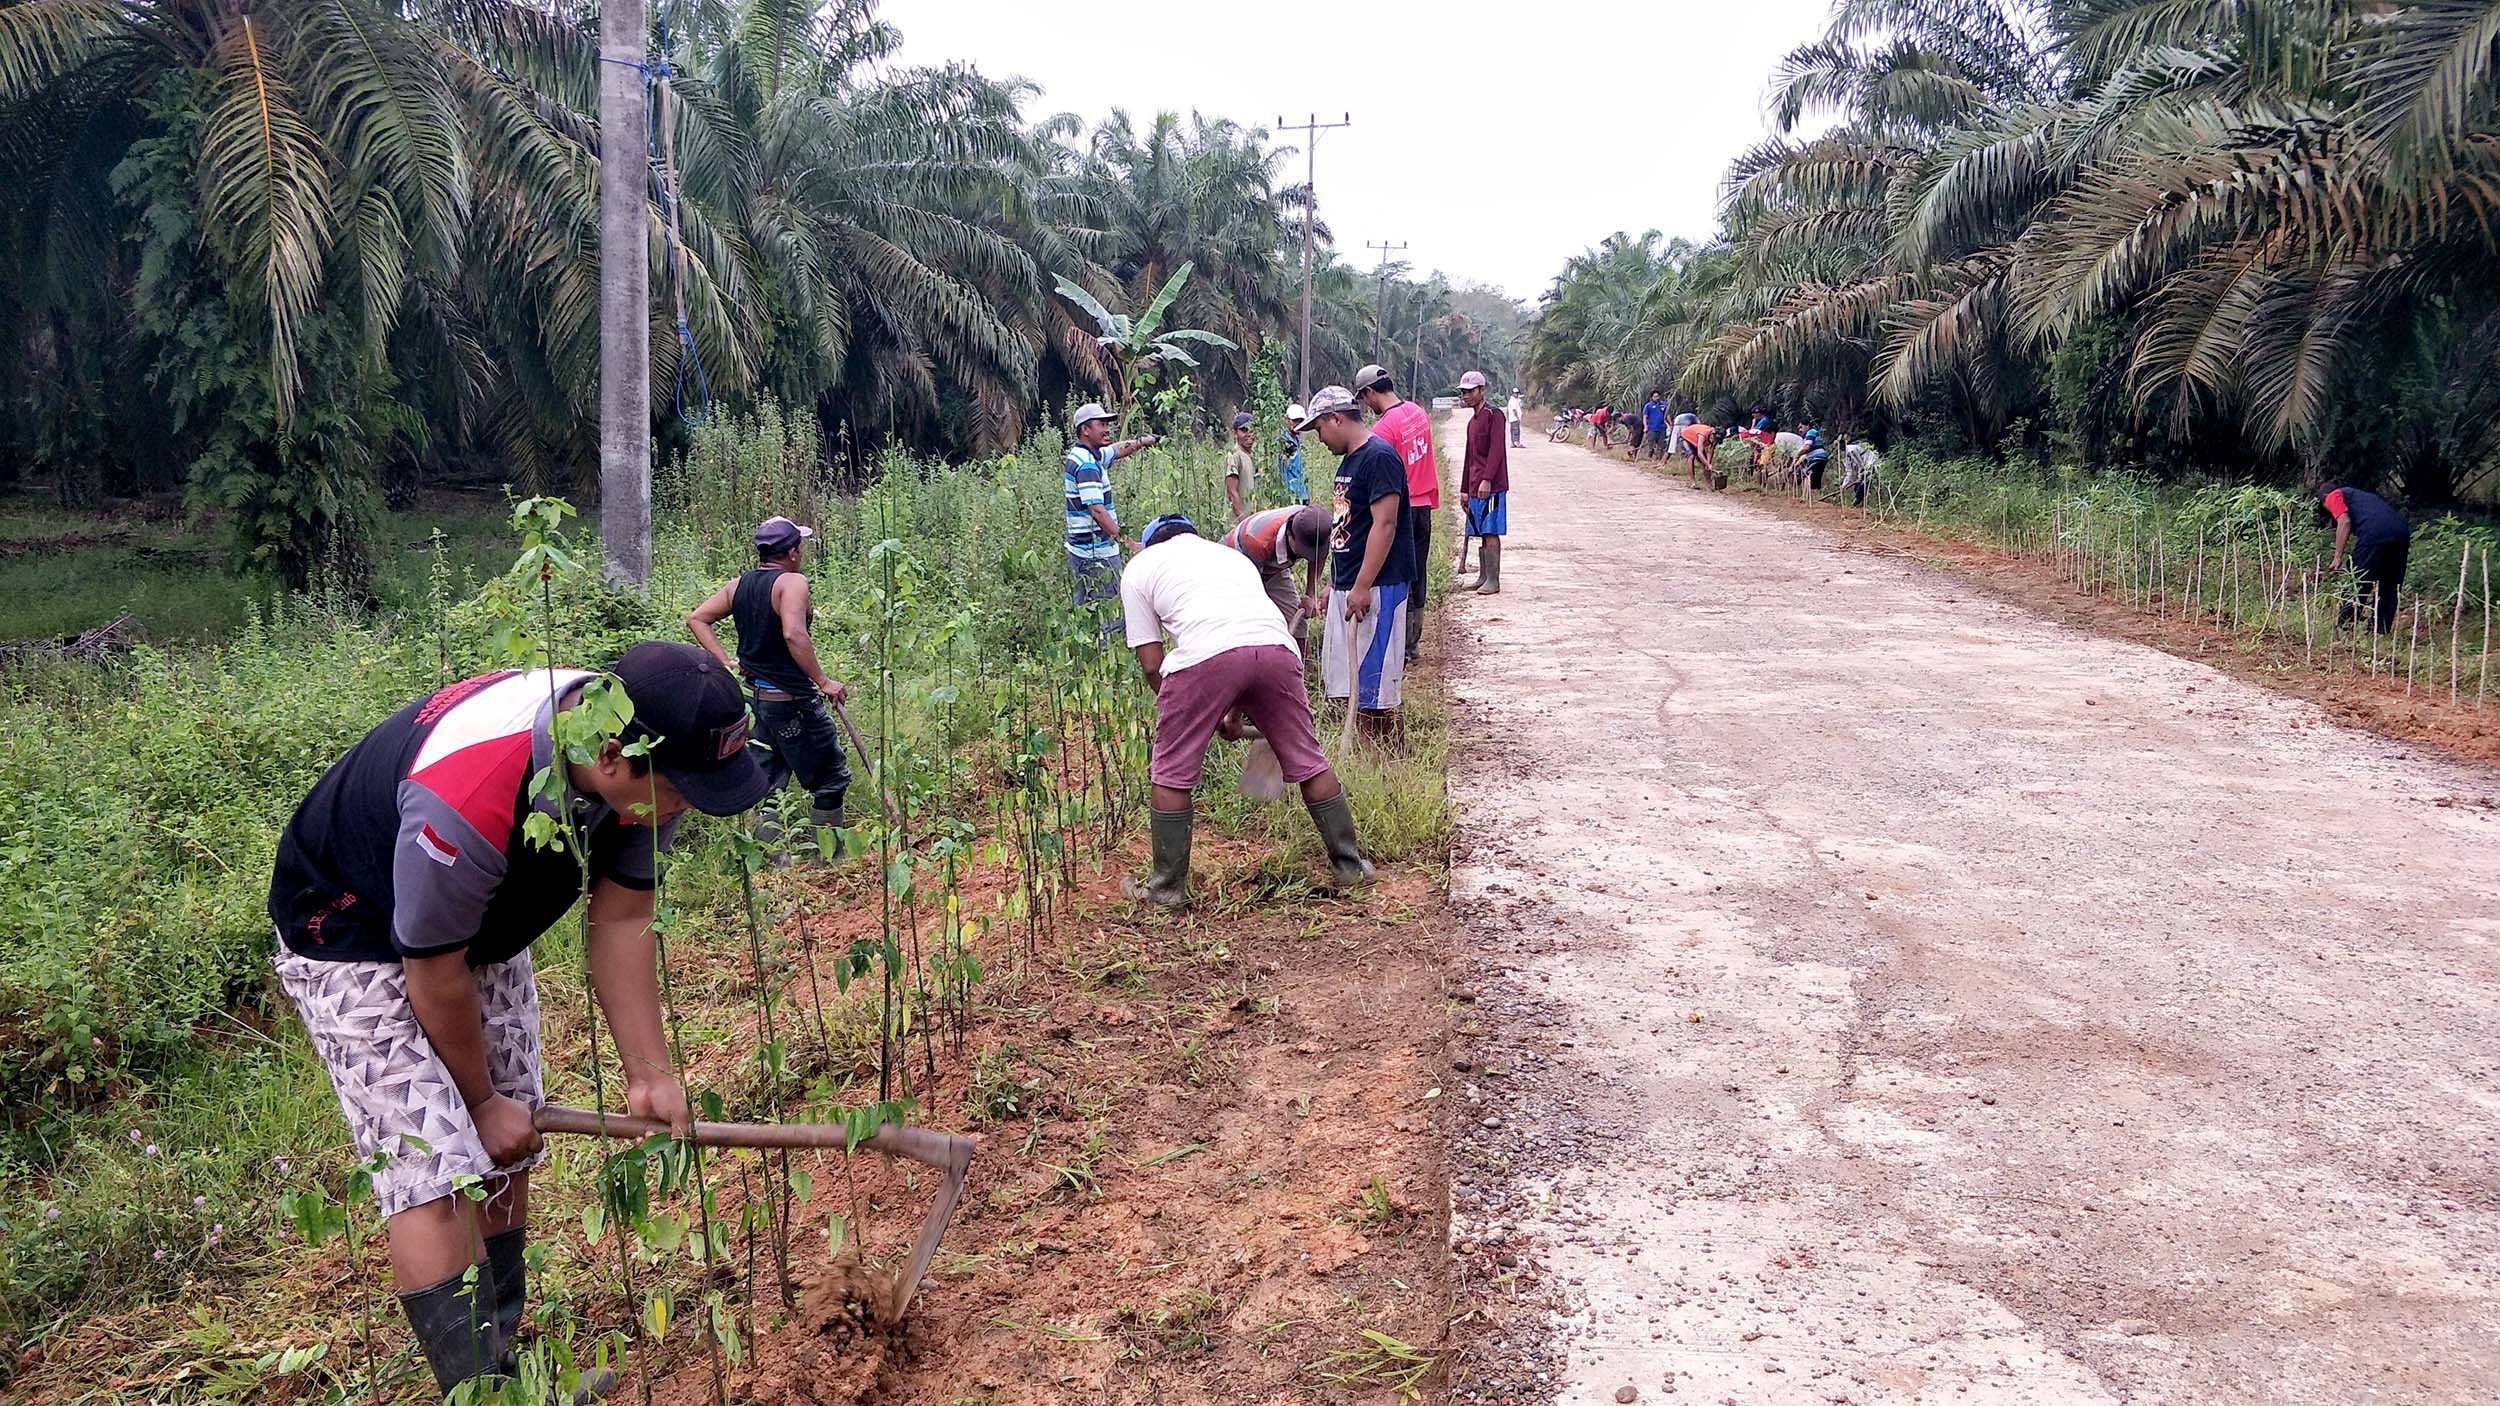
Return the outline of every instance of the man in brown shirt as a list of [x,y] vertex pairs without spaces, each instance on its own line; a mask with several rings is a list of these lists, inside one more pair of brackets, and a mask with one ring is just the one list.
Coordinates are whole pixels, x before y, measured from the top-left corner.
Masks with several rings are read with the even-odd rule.
[[1459,380],[1462,402],[1470,410],[1460,484],[1465,497],[1466,533],[1480,539],[1481,570],[1474,590],[1486,594],[1499,593],[1502,537],[1506,534],[1509,480],[1504,412],[1486,402],[1486,378],[1481,371],[1469,371]]

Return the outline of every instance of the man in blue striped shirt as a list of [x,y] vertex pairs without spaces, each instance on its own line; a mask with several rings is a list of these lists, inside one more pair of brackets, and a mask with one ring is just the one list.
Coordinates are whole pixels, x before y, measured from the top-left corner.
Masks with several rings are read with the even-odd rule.
[[1067,452],[1063,467],[1067,553],[1075,583],[1075,602],[1081,607],[1097,601],[1118,600],[1122,541],[1107,470],[1119,457],[1156,444],[1158,438],[1151,435],[1110,443],[1113,415],[1099,403],[1088,403],[1077,410],[1072,421],[1073,444]]

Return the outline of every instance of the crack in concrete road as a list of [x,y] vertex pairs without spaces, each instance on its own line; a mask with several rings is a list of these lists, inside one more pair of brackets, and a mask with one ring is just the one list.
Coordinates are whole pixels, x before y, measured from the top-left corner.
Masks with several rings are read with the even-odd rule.
[[1462,730],[1452,891],[1480,968],[1480,1040],[1460,1081],[1452,1241],[1466,1282],[1514,1306],[1506,1351],[1480,1342],[1453,1377],[1460,1399],[1614,1401],[1618,1390],[1715,1402],[2454,1402],[2500,1400],[2500,1171],[2500,817],[2486,804],[2500,778],[2330,723],[2319,711],[2163,653],[2054,626],[1901,557],[1848,551],[1827,534],[1566,446],[1519,449],[1504,595],[1456,600],[1445,647]]

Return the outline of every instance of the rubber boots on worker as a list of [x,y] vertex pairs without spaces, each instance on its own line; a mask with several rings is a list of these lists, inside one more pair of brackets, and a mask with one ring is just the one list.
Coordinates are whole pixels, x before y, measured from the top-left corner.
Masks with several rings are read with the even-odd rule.
[[517,1227],[485,1238],[487,1291],[493,1323],[501,1350],[500,1370],[509,1376],[515,1369],[515,1355],[521,1319],[527,1302],[526,1229]]
[[1349,801],[1341,790],[1337,795],[1326,801],[1311,803],[1306,807],[1322,839],[1337,885],[1342,889],[1356,888],[1373,881],[1375,869],[1360,851]]
[[505,1344],[496,1330],[493,1276],[489,1263],[479,1262],[474,1287],[465,1272],[434,1285],[398,1296],[422,1353],[440,1389],[447,1395],[461,1383],[501,1373]]
[[1481,568],[1475,591],[1484,594],[1498,594],[1500,589],[1500,571],[1502,538],[1488,535],[1481,540]]
[[[485,1238],[487,1257],[484,1267],[491,1287],[487,1295],[500,1352],[497,1370],[505,1376],[518,1376],[519,1325],[527,1304],[526,1229],[518,1227]],[[571,1406],[585,1406],[609,1398],[619,1381],[612,1370],[594,1366],[580,1371],[569,1399]]]
[[1150,901],[1166,907],[1185,906],[1192,838],[1193,810],[1189,808],[1173,811],[1152,809],[1150,826],[1152,870],[1146,881],[1124,880],[1123,889],[1129,898]]
[[755,809],[751,823],[751,834],[764,851],[766,864],[773,869],[789,869],[792,863],[792,856],[779,811],[780,798],[777,788],[775,793],[767,796]]
[[820,854],[828,856],[831,862],[839,862],[848,856],[848,843],[845,832],[846,808],[839,805],[833,806],[811,805],[810,822],[816,828]]

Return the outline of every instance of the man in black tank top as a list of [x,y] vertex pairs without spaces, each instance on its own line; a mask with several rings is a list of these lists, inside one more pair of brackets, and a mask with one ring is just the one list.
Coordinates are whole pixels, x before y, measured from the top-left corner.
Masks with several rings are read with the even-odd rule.
[[[751,688],[757,736],[772,752],[767,764],[776,792],[785,778],[794,777],[811,796],[811,823],[839,835],[850,774],[832,709],[847,699],[847,687],[824,674],[810,635],[812,615],[807,578],[798,572],[805,544],[814,531],[778,516],[759,525],[754,535],[759,564],[724,586],[686,618],[696,641],[725,667],[735,667]],[[780,866],[789,863],[774,803],[758,808],[757,833]],[[738,654],[734,666],[712,628],[725,617],[735,621]]]

